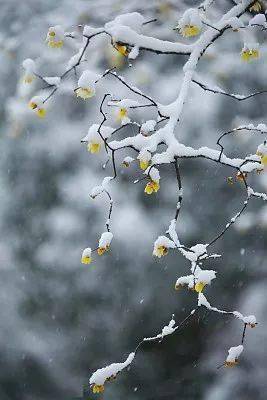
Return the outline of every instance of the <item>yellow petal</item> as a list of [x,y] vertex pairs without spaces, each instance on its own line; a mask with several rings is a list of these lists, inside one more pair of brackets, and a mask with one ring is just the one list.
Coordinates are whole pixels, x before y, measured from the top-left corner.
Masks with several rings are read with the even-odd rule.
[[38,108],[36,112],[38,116],[38,117],[43,118],[44,118],[46,114],[46,110],[43,108]]
[[84,264],[90,264],[92,262],[92,258],[87,256],[85,256],[81,258],[81,263]]
[[196,26],[192,25],[185,25],[181,30],[182,35],[185,37],[192,37],[198,35],[200,32],[200,28]]
[[154,192],[153,185],[152,187],[151,182],[147,183],[147,184],[144,191],[146,194],[150,195]]
[[63,42],[61,39],[60,41],[48,40],[47,42],[49,47],[54,48],[61,48],[63,46]]
[[95,90],[94,90],[90,88],[79,88],[75,90],[75,92],[78,98],[79,97],[80,97],[85,100],[86,99],[93,97],[95,94]]
[[144,170],[146,170],[147,169],[149,165],[149,161],[144,161],[140,160],[139,164],[141,169]]
[[122,55],[126,57],[128,56],[129,52],[129,51],[127,47],[128,46],[117,44],[119,43],[114,43],[114,48]]
[[194,288],[196,292],[201,293],[206,285],[206,283],[200,282],[196,283],[196,284]]
[[87,146],[88,151],[92,153],[93,154],[99,153],[99,152],[101,148],[101,143],[97,143],[89,142]]

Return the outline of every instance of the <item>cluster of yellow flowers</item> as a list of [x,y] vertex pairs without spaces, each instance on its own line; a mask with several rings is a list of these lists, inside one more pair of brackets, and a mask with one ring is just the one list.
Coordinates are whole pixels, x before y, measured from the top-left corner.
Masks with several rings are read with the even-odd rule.
[[64,31],[61,26],[57,25],[58,26],[50,27],[47,34],[46,41],[49,47],[54,48],[60,48],[63,46],[64,40]]
[[[100,257],[102,255],[109,250],[111,241],[113,237],[113,234],[110,232],[104,232],[101,236],[99,240],[99,244],[97,249],[97,253]],[[81,263],[84,264],[90,264],[92,261],[92,252],[91,248],[85,248],[82,253],[81,259]]]
[[160,186],[159,182],[152,180],[150,180],[146,185],[145,189],[144,190],[145,193],[149,195],[154,194],[152,193],[157,193],[160,188]]
[[46,114],[46,109],[43,100],[38,96],[36,96],[32,98],[29,103],[29,108],[33,110],[37,115],[40,118],[44,118]]
[[258,59],[260,55],[259,50],[259,46],[256,42],[255,44],[244,44],[244,46],[241,52],[241,59],[246,62],[249,62]]

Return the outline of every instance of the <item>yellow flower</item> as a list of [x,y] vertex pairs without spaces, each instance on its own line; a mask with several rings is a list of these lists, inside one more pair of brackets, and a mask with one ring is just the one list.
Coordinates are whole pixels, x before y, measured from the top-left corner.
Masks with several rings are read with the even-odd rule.
[[92,258],[91,255],[92,251],[91,248],[85,248],[82,253],[81,262],[83,264],[90,264],[92,262]]
[[58,41],[54,41],[48,40],[48,46],[52,48],[61,48],[63,46],[63,42],[62,40]]
[[80,88],[82,87],[75,89],[75,92],[78,98],[79,97],[80,97],[85,100],[86,99],[93,97],[95,94],[95,90],[94,90],[90,88]]
[[237,359],[233,361],[225,361],[224,364],[225,367],[231,368],[237,365],[238,364],[238,360]]
[[104,385],[98,385],[94,384],[92,387],[93,394],[94,393],[100,393],[104,392]]
[[180,31],[182,35],[182,36],[187,37],[191,37],[196,36],[200,33],[201,29],[198,26],[194,25],[185,25]]
[[168,248],[162,245],[161,245],[157,246],[157,247],[154,252],[154,256],[155,255],[159,258],[168,254]]
[[60,48],[62,47],[64,42],[63,41],[64,33],[60,27],[58,26],[54,27],[49,28],[49,31],[48,31],[46,40],[49,47],[54,48]]
[[39,118],[44,118],[46,115],[46,109],[42,108],[38,108],[36,111],[37,114]]
[[87,146],[88,151],[92,153],[93,154],[99,153],[99,152],[101,149],[101,143],[91,142],[89,142]]
[[127,117],[128,111],[126,108],[122,107],[120,108],[119,109],[119,110],[117,114],[117,119],[118,121],[122,121],[123,119]]
[[195,284],[194,290],[199,293],[201,293],[206,285],[207,284],[203,282],[199,282]]
[[149,161],[145,160],[140,160],[139,163],[140,167],[142,170],[146,170],[147,169],[149,165]]
[[108,251],[110,246],[108,245],[104,246],[106,247],[98,247],[97,252],[99,256],[103,255],[106,251]]
[[35,111],[39,118],[44,118],[46,114],[46,109],[43,107],[39,105],[33,101],[30,101],[29,103],[29,107],[33,110]]
[[28,84],[32,83],[32,82],[34,79],[35,78],[34,75],[29,74],[25,74],[23,78],[23,83]]
[[249,11],[260,12],[262,8],[261,3],[259,1],[255,1],[251,7],[250,5]]
[[125,45],[121,44],[117,42],[116,42],[114,43],[113,44],[114,48],[122,55],[126,57],[128,56],[130,52],[128,47]]
[[150,180],[152,181],[148,182],[145,188],[144,192],[149,195],[150,195],[155,192],[155,193],[159,191],[160,186],[158,182]]
[[261,157],[261,164],[265,166],[267,165],[267,154],[264,154],[258,151],[257,150],[256,155],[257,155]]
[[259,50],[255,48],[256,49],[252,49],[244,48],[241,53],[241,57],[243,61],[248,62],[259,58]]
[[88,256],[85,256],[81,258],[81,263],[84,264],[90,264],[92,262],[92,258]]

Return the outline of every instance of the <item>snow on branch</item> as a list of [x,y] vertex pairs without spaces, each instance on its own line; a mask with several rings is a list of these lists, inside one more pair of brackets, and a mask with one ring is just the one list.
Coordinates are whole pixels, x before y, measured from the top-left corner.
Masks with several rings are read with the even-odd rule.
[[[188,323],[201,306],[220,314],[232,314],[243,323],[241,344],[230,348],[224,366],[235,366],[242,352],[247,327],[254,328],[257,324],[255,315],[244,316],[236,311],[224,311],[210,305],[206,297],[203,293],[217,278],[216,270],[203,268],[205,261],[211,259],[215,262],[219,254],[210,253],[211,246],[225,235],[229,229],[244,212],[253,197],[267,200],[267,194],[257,192],[249,185],[248,180],[251,174],[263,171],[267,163],[267,143],[266,138],[254,149],[243,157],[233,158],[227,154],[222,140],[227,136],[244,132],[256,133],[267,136],[267,127],[263,123],[256,126],[252,124],[237,127],[221,134],[212,147],[208,147],[204,144],[199,148],[193,148],[182,143],[176,131],[189,95],[193,82],[205,91],[225,96],[240,101],[252,99],[258,95],[266,93],[265,89],[246,96],[228,93],[217,87],[211,87],[196,76],[197,64],[209,47],[228,30],[248,29],[243,23],[241,17],[249,9],[259,13],[255,8],[258,2],[247,0],[235,0],[236,4],[217,21],[210,23],[206,15],[206,10],[214,4],[214,0],[204,0],[199,7],[186,10],[179,20],[175,31],[187,40],[191,40],[189,44],[168,41],[149,36],[144,33],[144,26],[154,20],[148,20],[138,12],[120,15],[100,28],[84,26],[78,52],[69,58],[65,70],[59,77],[46,77],[39,74],[34,60],[27,59],[23,62],[24,74],[24,84],[29,85],[36,77],[45,87],[28,102],[31,109],[39,118],[44,118],[49,110],[49,101],[58,91],[63,81],[73,73],[74,80],[73,93],[84,101],[94,101],[100,83],[105,79],[116,79],[119,94],[122,87],[128,93],[126,98],[109,93],[103,95],[99,107],[100,123],[91,125],[86,136],[81,141],[92,155],[96,155],[102,150],[106,152],[111,165],[113,176],[106,176],[102,183],[92,188],[90,196],[94,199],[101,195],[106,196],[108,203],[108,213],[104,231],[100,236],[97,247],[87,247],[82,251],[81,260],[82,264],[90,264],[94,253],[101,256],[109,252],[113,238],[111,230],[113,204],[112,189],[112,182],[118,179],[117,153],[123,150],[124,154],[129,149],[132,153],[125,155],[121,166],[128,168],[139,165],[143,176],[134,183],[143,183],[144,195],[156,196],[161,186],[161,166],[168,165],[177,185],[177,200],[173,210],[174,218],[165,225],[165,235],[161,235],[154,241],[153,256],[160,258],[165,257],[171,252],[177,252],[185,258],[189,265],[189,274],[178,278],[175,285],[176,291],[186,286],[195,297],[196,305],[183,321],[176,325],[174,318],[156,335],[142,339],[134,350],[124,362],[111,364],[94,372],[89,382],[94,394],[103,392],[105,383],[112,380],[133,362],[137,352],[144,344],[154,341],[162,342],[165,337],[173,334]],[[239,210],[219,232],[213,239],[190,247],[182,243],[177,230],[183,199],[183,191],[182,178],[179,164],[182,159],[186,162],[196,157],[230,167],[243,185],[245,197]],[[94,71],[84,68],[80,71],[81,65],[86,66],[87,58],[90,54],[90,42],[99,35],[105,35],[117,52],[127,59],[136,59],[141,49],[159,54],[174,54],[186,56],[182,79],[177,86],[176,96],[167,104],[163,104],[142,91],[116,72],[114,68],[103,71]],[[62,47],[67,40],[79,40],[78,35],[69,34],[60,25],[48,28],[47,44],[55,50]],[[260,56],[258,45],[245,43],[240,55],[242,60],[252,62]],[[135,121],[134,111],[139,108],[146,110],[146,120],[141,124]],[[262,24],[262,16],[251,21],[249,27]],[[132,136],[127,136],[127,127],[131,127]]]

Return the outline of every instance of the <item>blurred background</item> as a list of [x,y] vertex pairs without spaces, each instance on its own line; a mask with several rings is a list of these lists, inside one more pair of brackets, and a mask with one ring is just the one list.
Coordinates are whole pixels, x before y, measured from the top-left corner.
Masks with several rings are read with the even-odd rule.
[[[174,252],[160,260],[152,257],[152,247],[155,239],[167,229],[169,220],[173,218],[177,197],[174,171],[172,167],[161,168],[161,189],[156,196],[144,196],[142,182],[134,186],[133,181],[142,176],[135,164],[128,169],[119,168],[118,181],[112,185],[114,208],[111,227],[115,237],[110,252],[88,266],[81,265],[80,258],[82,249],[89,246],[94,248],[104,228],[108,206],[105,199],[90,200],[89,194],[92,188],[111,172],[111,166],[101,168],[107,159],[104,150],[98,156],[90,155],[80,141],[92,124],[101,121],[99,102],[105,92],[110,91],[120,97],[133,98],[127,90],[111,77],[102,81],[96,98],[85,102],[75,97],[72,89],[78,85],[75,75],[70,75],[49,104],[46,119],[38,119],[27,107],[28,100],[43,87],[37,80],[28,87],[22,83],[22,61],[29,57],[36,60],[39,73],[44,76],[60,75],[65,70],[68,59],[79,49],[80,40],[66,40],[62,50],[47,49],[45,38],[49,26],[60,24],[67,30],[78,32],[78,24],[102,25],[120,13],[138,11],[149,19],[157,17],[157,21],[143,28],[146,34],[174,41],[182,39],[174,29],[181,14],[187,7],[199,5],[198,1],[74,0],[0,0],[0,127],[1,131],[0,206],[1,219],[0,264],[1,287],[0,294],[0,400],[69,399],[80,397],[92,371],[113,362],[123,361],[142,337],[157,334],[170,319],[174,311],[176,321],[181,321],[193,307],[195,296],[186,290],[174,291],[176,278],[188,273],[188,264],[182,256]],[[203,312],[181,331],[158,344],[146,344],[128,371],[123,372],[113,384],[107,384],[103,396],[89,394],[87,398],[155,400],[178,398],[182,400],[229,400],[266,399],[267,387],[267,342],[266,253],[267,206],[256,198],[235,226],[212,249],[223,256],[206,265],[218,271],[216,280],[206,293],[213,306],[257,315],[259,326],[248,332],[240,366],[233,369],[216,368],[224,361],[228,348],[240,343],[241,323],[228,316]],[[239,209],[245,195],[239,181],[230,186],[226,180],[234,171],[204,160],[185,161],[180,164],[184,190],[184,201],[178,228],[180,239],[188,246],[209,241]],[[221,132],[248,122],[256,124],[266,122],[266,94],[242,102],[203,92],[193,85],[176,135],[187,145],[216,147],[216,142]],[[181,83],[184,57],[141,52],[131,64],[113,49],[106,37],[98,37],[89,45],[86,62],[78,69],[78,76],[86,67],[100,73],[113,65],[130,82],[163,103],[173,100]],[[252,32],[261,46],[261,58],[254,63],[244,63],[239,59],[244,40],[240,33],[228,32],[211,47],[200,62],[198,72],[203,79],[228,91],[247,94],[259,89],[267,89],[266,74],[266,32]],[[232,156],[254,153],[263,138],[242,132],[226,141],[226,153]],[[215,1],[208,16],[213,20],[234,4],[231,0]],[[255,190],[267,191],[267,175],[263,173],[249,179]],[[154,117],[147,110],[131,115],[138,123]],[[247,13],[244,22],[252,17]]]

